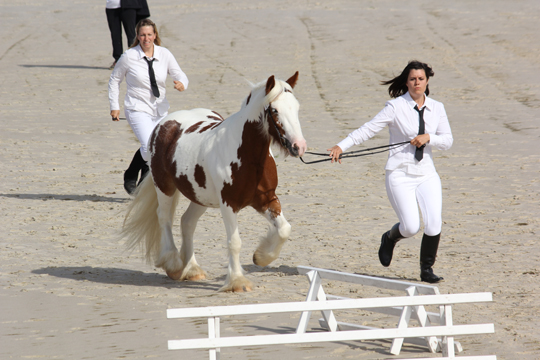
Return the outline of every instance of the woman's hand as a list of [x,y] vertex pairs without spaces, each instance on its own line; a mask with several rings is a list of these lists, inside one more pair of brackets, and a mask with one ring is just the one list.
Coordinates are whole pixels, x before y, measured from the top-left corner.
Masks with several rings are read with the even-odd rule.
[[112,118],[112,121],[119,121],[120,110],[111,110],[110,114]]
[[174,81],[174,88],[179,91],[181,92],[185,90],[185,88],[182,82],[180,81]]
[[336,161],[340,163],[341,165],[341,161],[340,156],[342,153],[343,152],[341,148],[337,145],[336,145],[331,148],[326,150],[329,151],[331,151],[330,152],[329,156],[332,158],[331,163],[333,163]]
[[421,134],[423,135],[419,135],[413,139],[412,139],[410,143],[414,146],[418,148],[422,147],[430,141],[430,137],[429,134]]

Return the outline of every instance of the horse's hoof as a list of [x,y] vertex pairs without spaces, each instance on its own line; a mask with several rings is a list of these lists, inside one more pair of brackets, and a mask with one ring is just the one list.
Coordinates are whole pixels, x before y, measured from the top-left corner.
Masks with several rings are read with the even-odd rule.
[[206,278],[205,274],[198,274],[186,278],[186,280],[190,281],[194,281],[205,280]]
[[189,263],[184,269],[181,278],[181,280],[193,281],[204,280],[206,279],[206,273],[200,266],[195,263]]
[[252,287],[248,285],[238,285],[240,286],[235,286],[233,287],[229,286],[225,286],[220,289],[219,291],[224,292],[234,292],[238,293],[245,292],[250,292],[252,291]]
[[253,285],[250,281],[245,278],[242,278],[227,284],[222,287],[219,291],[224,292],[248,292],[252,291],[253,287]]
[[179,280],[181,278],[182,270],[178,270],[180,271],[172,272],[167,271],[166,273],[169,278],[173,280]]
[[254,264],[259,266],[264,267],[270,264],[275,259],[269,256],[267,256],[261,255],[257,250],[253,255],[253,262]]
[[252,286],[250,285],[243,285],[235,287],[234,287],[232,291],[235,292],[248,292],[252,291]]

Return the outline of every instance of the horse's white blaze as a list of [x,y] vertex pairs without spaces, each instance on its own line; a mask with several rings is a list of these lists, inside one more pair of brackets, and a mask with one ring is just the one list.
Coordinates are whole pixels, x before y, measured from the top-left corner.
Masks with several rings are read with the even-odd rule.
[[298,117],[299,107],[299,103],[292,93],[288,92],[282,92],[272,104],[275,109],[278,110],[280,123],[285,131],[285,137],[294,145],[298,145],[301,157],[307,148],[306,143],[303,135]]

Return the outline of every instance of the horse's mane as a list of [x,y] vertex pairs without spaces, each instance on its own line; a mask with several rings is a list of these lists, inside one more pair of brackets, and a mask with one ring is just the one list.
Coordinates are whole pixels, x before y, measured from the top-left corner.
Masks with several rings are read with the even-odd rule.
[[[287,90],[293,92],[292,88],[289,84],[282,80],[275,78],[275,85],[273,89],[262,99],[263,106],[266,107],[274,100],[284,91]],[[256,84],[254,84],[248,81],[251,88],[251,91],[248,97],[245,98],[243,102],[241,107],[243,108],[248,104],[248,99],[256,101],[256,98],[264,95],[267,79]]]

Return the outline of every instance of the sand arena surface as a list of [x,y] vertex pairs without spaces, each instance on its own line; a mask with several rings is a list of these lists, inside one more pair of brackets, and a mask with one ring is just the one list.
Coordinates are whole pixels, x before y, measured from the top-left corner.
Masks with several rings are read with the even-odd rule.
[[[170,282],[162,271],[144,263],[138,253],[128,254],[116,239],[129,198],[122,188],[122,175],[138,144],[126,122],[110,122],[107,89],[112,52],[103,1],[10,1],[0,2],[0,164],[0,359],[207,359],[207,352],[168,352],[166,340],[202,336],[207,332],[204,321],[165,320],[166,308],[304,300],[309,282],[295,271],[298,264],[413,281],[419,281],[418,258],[421,233],[397,246],[392,266],[383,269],[376,256],[381,234],[397,221],[384,190],[384,154],[346,161],[340,166],[326,163],[308,166],[293,158],[277,159],[281,182],[277,192],[293,231],[278,260],[265,269],[252,265],[251,257],[260,236],[266,233],[266,221],[252,210],[241,211],[239,219],[243,243],[242,262],[256,288],[248,294],[219,293],[227,265],[225,233],[219,212],[211,209],[202,218],[195,236],[198,262],[209,273],[207,282]],[[439,287],[441,293],[493,292],[493,303],[454,307],[454,323],[495,323],[496,334],[456,338],[462,343],[465,355],[497,355],[499,359],[540,359],[540,251],[538,247],[540,204],[540,85],[540,3],[536,1],[463,1],[443,2],[409,1],[215,1],[178,2],[159,0],[149,2],[153,20],[157,22],[164,45],[171,50],[190,79],[189,90],[177,94],[169,80],[168,95],[172,110],[208,107],[226,116],[236,112],[249,92],[245,79],[256,83],[273,74],[285,80],[299,69],[300,77],[296,90],[304,134],[311,151],[324,151],[377,113],[388,98],[386,88],[378,84],[399,72],[411,58],[431,63],[436,75],[430,80],[431,96],[445,104],[455,140],[451,150],[433,153],[443,184],[443,233],[435,271],[447,279]],[[371,341],[231,349],[223,351],[223,359],[389,359],[389,342]],[[270,318],[236,319],[224,325],[225,331],[242,322],[241,334],[287,332],[296,326],[298,314]],[[382,292],[332,283],[326,285],[332,294],[361,297],[384,296]],[[383,316],[362,314],[350,319],[368,326],[392,324]],[[400,357],[427,357],[426,347],[405,346]],[[387,144],[387,130],[359,148]],[[182,200],[177,220],[187,202]],[[179,227],[173,228],[179,245]]]

